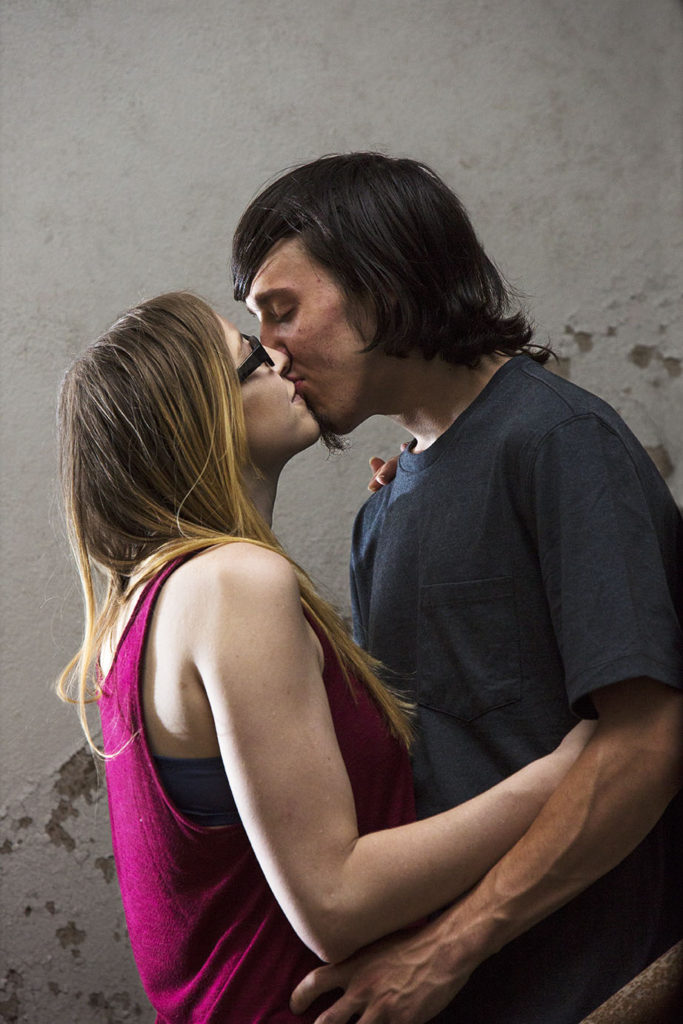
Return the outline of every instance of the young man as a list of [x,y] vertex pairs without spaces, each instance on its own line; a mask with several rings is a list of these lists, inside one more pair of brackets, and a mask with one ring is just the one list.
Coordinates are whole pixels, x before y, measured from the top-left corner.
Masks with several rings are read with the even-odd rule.
[[396,478],[362,508],[353,534],[352,587],[356,636],[417,699],[420,734],[413,766],[419,814],[428,815],[472,796],[552,747],[580,715],[599,719],[594,738],[524,838],[458,903],[419,931],[385,940],[338,967],[322,968],[298,987],[294,1006],[299,1010],[322,990],[342,986],[346,993],[320,1021],[338,1024],[365,1010],[363,1021],[415,1024],[432,1019],[470,1024],[574,1024],[683,936],[680,890],[681,796],[683,749],[683,584],[683,521],[651,461],[616,413],[602,401],[545,370],[548,351],[532,342],[532,329],[482,248],[458,199],[429,169],[412,161],[361,153],[319,160],[286,173],[252,202],[236,231],[233,254],[234,293],[259,317],[263,343],[287,354],[290,378],[328,431],[347,433],[372,414],[391,415],[413,435],[410,447],[400,457]]

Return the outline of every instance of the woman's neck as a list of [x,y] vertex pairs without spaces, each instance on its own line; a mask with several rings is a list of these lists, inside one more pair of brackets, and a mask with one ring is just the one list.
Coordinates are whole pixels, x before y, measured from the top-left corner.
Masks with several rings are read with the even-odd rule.
[[279,479],[279,472],[273,474],[257,473],[252,470],[248,470],[246,478],[246,488],[256,508],[268,525],[272,526],[273,511]]

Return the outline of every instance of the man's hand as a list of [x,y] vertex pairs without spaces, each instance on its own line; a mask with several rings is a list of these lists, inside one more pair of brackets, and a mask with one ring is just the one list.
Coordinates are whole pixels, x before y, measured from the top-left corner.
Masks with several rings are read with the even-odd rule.
[[458,902],[420,931],[386,939],[356,953],[341,964],[319,969],[303,980],[293,995],[292,1010],[300,1013],[321,993],[342,987],[344,995],[317,1019],[316,1024],[345,1024],[353,1014],[360,1014],[359,1024],[425,1024],[454,998],[481,962],[568,901],[622,860],[647,835],[680,787],[683,773],[683,695],[652,679],[628,679],[593,692],[593,700],[599,715],[598,729],[523,838]]
[[448,1005],[470,976],[462,970],[455,974],[452,958],[445,953],[452,951],[452,935],[444,944],[438,919],[420,930],[401,933],[379,941],[361,950],[340,964],[321,967],[307,975],[294,991],[290,1004],[293,1012],[302,1014],[311,1003],[323,993],[340,988],[346,990],[337,1002],[318,1017],[315,1024],[346,1024],[354,1015],[358,1015],[358,1024],[425,1024]]

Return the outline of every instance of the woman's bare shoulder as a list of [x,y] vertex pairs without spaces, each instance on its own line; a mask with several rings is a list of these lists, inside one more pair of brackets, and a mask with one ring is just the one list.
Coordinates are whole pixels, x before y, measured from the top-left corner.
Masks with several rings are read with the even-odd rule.
[[174,572],[166,584],[167,601],[179,602],[186,607],[201,607],[208,611],[211,607],[242,606],[245,601],[251,605],[295,602],[299,605],[299,589],[295,571],[290,562],[278,552],[247,541],[237,541],[215,546],[189,559]]

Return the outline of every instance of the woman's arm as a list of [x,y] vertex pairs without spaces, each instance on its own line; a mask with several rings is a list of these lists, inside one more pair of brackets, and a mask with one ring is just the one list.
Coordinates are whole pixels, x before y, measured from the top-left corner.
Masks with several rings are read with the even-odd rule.
[[183,632],[192,637],[192,655],[210,702],[223,760],[244,827],[275,896],[301,939],[323,959],[337,961],[377,938],[409,924],[448,903],[472,886],[524,833],[574,759],[582,743],[573,740],[465,804],[423,821],[359,837],[353,795],[337,742],[321,673],[319,644],[302,613],[297,583],[291,567],[282,557],[253,545],[240,544],[216,549],[194,560],[197,569],[185,591],[188,618]]

